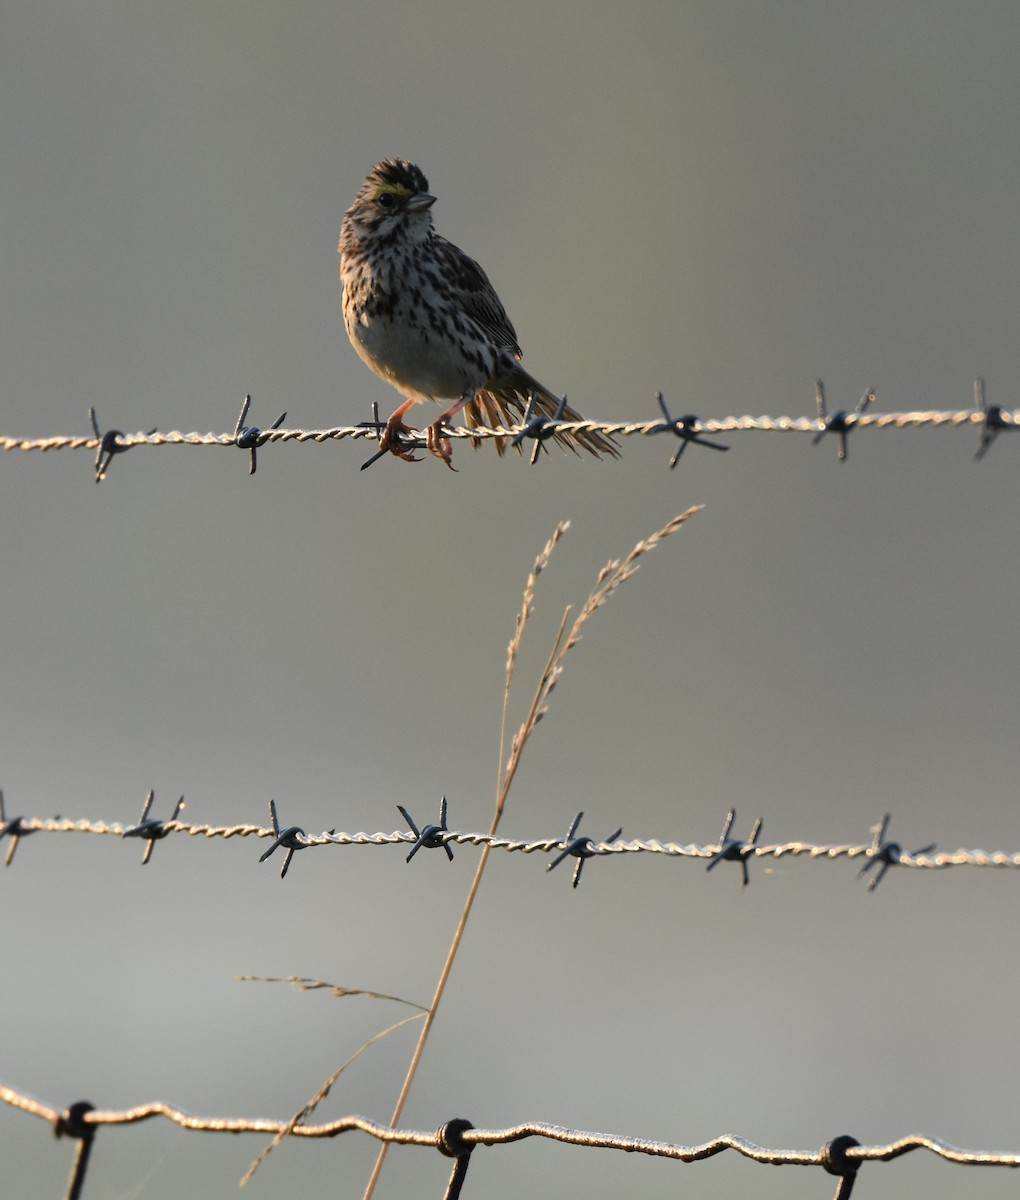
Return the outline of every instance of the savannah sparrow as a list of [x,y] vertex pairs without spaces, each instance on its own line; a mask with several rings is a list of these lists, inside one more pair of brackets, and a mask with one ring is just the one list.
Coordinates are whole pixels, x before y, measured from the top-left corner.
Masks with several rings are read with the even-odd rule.
[[[344,218],[340,243],[344,322],[350,340],[366,365],[408,398],[388,419],[380,446],[409,461],[417,461],[399,437],[409,431],[402,419],[413,405],[425,401],[453,401],[427,429],[427,448],[451,467],[451,445],[442,428],[462,409],[467,426],[515,424],[533,397],[534,413],[553,418],[561,401],[519,365],[521,352],[514,329],[485,272],[469,256],[434,231],[430,209],[435,201],[422,170],[403,159],[387,159],[373,168]],[[574,450],[579,446],[596,455],[620,455],[614,441],[599,432],[554,433],[556,440]],[[582,419],[572,408],[564,407],[560,419],[573,422]],[[505,453],[505,441],[496,440],[497,451]]]

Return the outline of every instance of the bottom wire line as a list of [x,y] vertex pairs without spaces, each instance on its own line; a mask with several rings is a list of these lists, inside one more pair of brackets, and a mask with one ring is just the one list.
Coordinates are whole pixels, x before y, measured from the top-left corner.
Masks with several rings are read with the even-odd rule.
[[[824,1166],[826,1148],[810,1151],[765,1148],[737,1135],[724,1134],[704,1143],[685,1145],[623,1135],[576,1129],[538,1121],[530,1121],[503,1128],[469,1128],[458,1136],[472,1146],[506,1145],[535,1137],[584,1148],[608,1149],[691,1162],[702,1161],[730,1149],[753,1161],[773,1165]],[[156,1101],[121,1110],[90,1109],[77,1119],[94,1132],[98,1127],[132,1125],[161,1116],[185,1130],[212,1133],[276,1134],[290,1128],[291,1121],[240,1117],[197,1117],[171,1104]],[[857,1163],[890,1161],[916,1150],[926,1150],[949,1163],[1020,1168],[1020,1153],[995,1153],[962,1149],[942,1139],[925,1135],[911,1135],[889,1143],[874,1145],[856,1145],[845,1151],[847,1158]],[[413,1146],[440,1148],[442,1129],[421,1130],[397,1129],[356,1113],[326,1123],[293,1125],[290,1135],[300,1138],[327,1138],[358,1130],[382,1142]],[[0,1084],[0,1101],[58,1126],[69,1111],[51,1106],[8,1086]]]

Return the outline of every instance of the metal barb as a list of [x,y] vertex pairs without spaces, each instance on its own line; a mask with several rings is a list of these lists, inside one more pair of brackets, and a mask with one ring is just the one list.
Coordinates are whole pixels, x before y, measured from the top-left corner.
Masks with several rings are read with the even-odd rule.
[[271,799],[269,805],[275,839],[273,843],[259,858],[260,863],[265,861],[279,848],[285,848],[287,852],[280,873],[280,877],[284,878],[288,870],[292,857],[296,851],[307,847],[306,833],[301,827],[293,826],[281,830],[278,820],[275,801]]
[[[256,426],[245,426],[244,422],[251,404],[251,394],[246,394],[234,431],[234,442],[240,449],[246,449],[250,451],[250,464],[249,475],[255,475],[257,467],[257,448],[267,440],[263,430]],[[285,410],[272,424],[268,429],[275,430],[281,426],[287,415]]]
[[[883,879],[890,866],[900,865],[903,857],[903,850],[898,842],[885,840],[885,835],[891,815],[887,813],[878,824],[872,827],[873,837],[872,845],[867,854],[867,860],[858,873],[858,878],[863,878],[877,863],[878,871],[868,882],[868,890],[873,891]],[[910,857],[927,854],[935,849],[936,843],[931,843],[914,851]]]
[[856,1139],[848,1135],[842,1135],[833,1139],[821,1148],[820,1157],[823,1168],[830,1174],[840,1176],[834,1200],[849,1200],[860,1164],[859,1160],[848,1157],[847,1150],[861,1145]]
[[65,1135],[74,1138],[79,1142],[69,1181],[65,1200],[78,1200],[82,1194],[85,1176],[97,1126],[85,1120],[86,1115],[94,1110],[94,1106],[88,1101],[79,1101],[72,1105],[58,1116],[54,1124],[54,1135],[58,1138]]
[[567,403],[567,395],[562,396],[552,417],[548,417],[537,411],[537,403],[535,393],[530,391],[528,403],[522,422],[522,427],[512,440],[511,445],[516,448],[520,448],[525,438],[532,438],[535,442],[531,456],[531,466],[536,463],[540,450],[549,450],[543,445],[546,439],[555,435],[559,423],[562,419]]
[[444,794],[441,800],[440,809],[440,824],[426,824],[420,831],[411,816],[402,805],[397,806],[417,840],[407,856],[405,861],[409,863],[416,853],[423,847],[428,849],[441,847],[445,849],[449,861],[453,861],[453,852],[444,835],[449,832],[447,822],[447,800]]
[[[125,436],[121,430],[110,430],[103,434],[100,430],[95,408],[90,406],[88,412],[95,437],[99,440],[95,463],[96,482],[98,483],[105,479],[109,468],[114,456],[133,448],[129,445],[123,444],[118,440]],[[151,436],[156,433],[158,427],[146,431],[146,436]]]
[[975,407],[981,411],[983,416],[983,422],[979,447],[975,455],[975,460],[981,460],[985,455],[1000,432],[1014,427],[1002,419],[1002,406],[988,404],[985,397],[985,389],[984,380],[979,378],[974,384],[975,400]]
[[724,822],[719,843],[719,849],[712,857],[705,870],[711,871],[720,861],[738,861],[741,865],[744,888],[749,885],[749,877],[747,859],[754,854],[763,823],[761,816],[756,819],[749,840],[745,842],[729,837],[735,818],[735,809],[730,809]]
[[5,858],[5,865],[9,866],[12,860],[21,836],[24,836],[25,832],[22,828],[23,817],[6,818],[3,793],[0,788],[0,839],[7,835],[11,840]]
[[369,459],[367,459],[361,466],[360,470],[365,470],[390,452],[389,448],[377,450]]
[[[378,402],[372,402],[373,419],[371,421],[359,422],[357,428],[374,428],[379,434],[380,441],[381,441],[385,423],[379,420]],[[360,469],[365,470],[385,455],[388,451],[385,449],[380,449],[367,460],[362,465]]]
[[[364,470],[371,466],[380,459],[396,450],[405,449],[409,452],[419,446],[418,441],[406,439],[399,431],[393,431],[390,437],[390,442],[385,448],[381,448],[362,464],[360,470]],[[355,427],[376,430],[379,434],[380,444],[388,423],[379,419],[378,402],[373,402],[372,406],[373,414],[373,420],[360,422]],[[420,461],[413,458],[411,461]]]
[[[572,878],[572,885],[575,889],[579,883],[584,862],[588,858],[594,856],[598,853],[592,838],[575,836],[584,814],[583,811],[577,813],[563,840],[564,848],[546,867],[547,872],[552,870],[568,857],[573,857],[577,859]],[[622,835],[622,827],[605,839],[605,843],[611,843]]]
[[[36,832],[35,828],[27,828],[24,823],[26,818],[20,816],[8,818],[6,816],[3,792],[0,788],[0,840],[5,836],[10,837],[10,843],[4,860],[5,866],[9,866],[12,861],[20,839]],[[60,821],[59,813],[52,820]]]
[[463,1133],[474,1128],[472,1123],[463,1118],[456,1118],[449,1121],[437,1130],[436,1141],[437,1147],[444,1156],[455,1158],[455,1163],[444,1196],[444,1200],[457,1200],[460,1195],[475,1143],[464,1141]]
[[858,402],[853,412],[839,410],[830,416],[826,414],[826,405],[823,382],[819,379],[816,383],[816,401],[819,418],[825,423],[825,428],[818,432],[812,440],[812,444],[817,445],[828,432],[837,433],[839,441],[838,460],[845,461],[847,457],[847,434],[867,408],[877,398],[873,388],[868,388]]
[[660,391],[657,395],[657,402],[665,418],[664,422],[649,431],[654,434],[672,431],[680,440],[680,444],[670,463],[670,468],[674,469],[689,444],[694,443],[719,451],[727,451],[730,447],[721,443],[711,441],[703,437],[697,427],[701,419],[691,413],[677,418],[673,418],[666,404],[663,394]]
[[6,835],[10,838],[10,843],[5,856],[5,866],[9,866],[13,859],[20,838],[34,831],[22,829],[23,817],[15,817],[8,820],[0,821],[0,838]]
[[[142,860],[142,865],[146,865],[150,860],[155,842],[165,837],[170,831],[166,828],[167,822],[148,818],[148,814],[151,808],[154,798],[154,790],[150,789],[145,802],[139,823],[124,830],[122,837],[140,837],[146,839],[147,843]],[[169,820],[171,822],[176,821],[181,811],[185,806],[183,794],[179,799]]]

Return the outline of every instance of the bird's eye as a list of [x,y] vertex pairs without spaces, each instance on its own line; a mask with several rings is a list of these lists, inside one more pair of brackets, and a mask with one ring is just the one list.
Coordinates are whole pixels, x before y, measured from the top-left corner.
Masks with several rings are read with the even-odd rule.
[[392,210],[396,204],[396,198],[391,192],[382,192],[377,198],[377,204],[382,208],[386,210]]

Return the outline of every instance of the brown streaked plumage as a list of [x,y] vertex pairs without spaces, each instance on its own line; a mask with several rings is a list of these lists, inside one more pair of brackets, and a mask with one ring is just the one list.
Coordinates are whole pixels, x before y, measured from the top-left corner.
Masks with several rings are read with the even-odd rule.
[[[389,419],[381,446],[410,461],[418,461],[401,445],[399,434],[408,430],[402,419],[413,405],[426,401],[451,402],[427,430],[427,447],[452,468],[450,442],[441,430],[462,410],[467,426],[516,425],[532,397],[537,414],[553,417],[561,401],[520,365],[521,350],[512,324],[484,270],[461,250],[434,231],[430,209],[435,201],[422,170],[404,159],[386,159],[373,168],[344,217],[340,244],[344,323],[352,344],[368,366],[407,398]],[[615,441],[599,432],[554,433],[557,442],[577,452],[578,446],[596,455],[619,456]],[[561,415],[564,421],[583,420],[577,412],[567,406]],[[496,439],[497,451],[505,453],[505,440]]]

